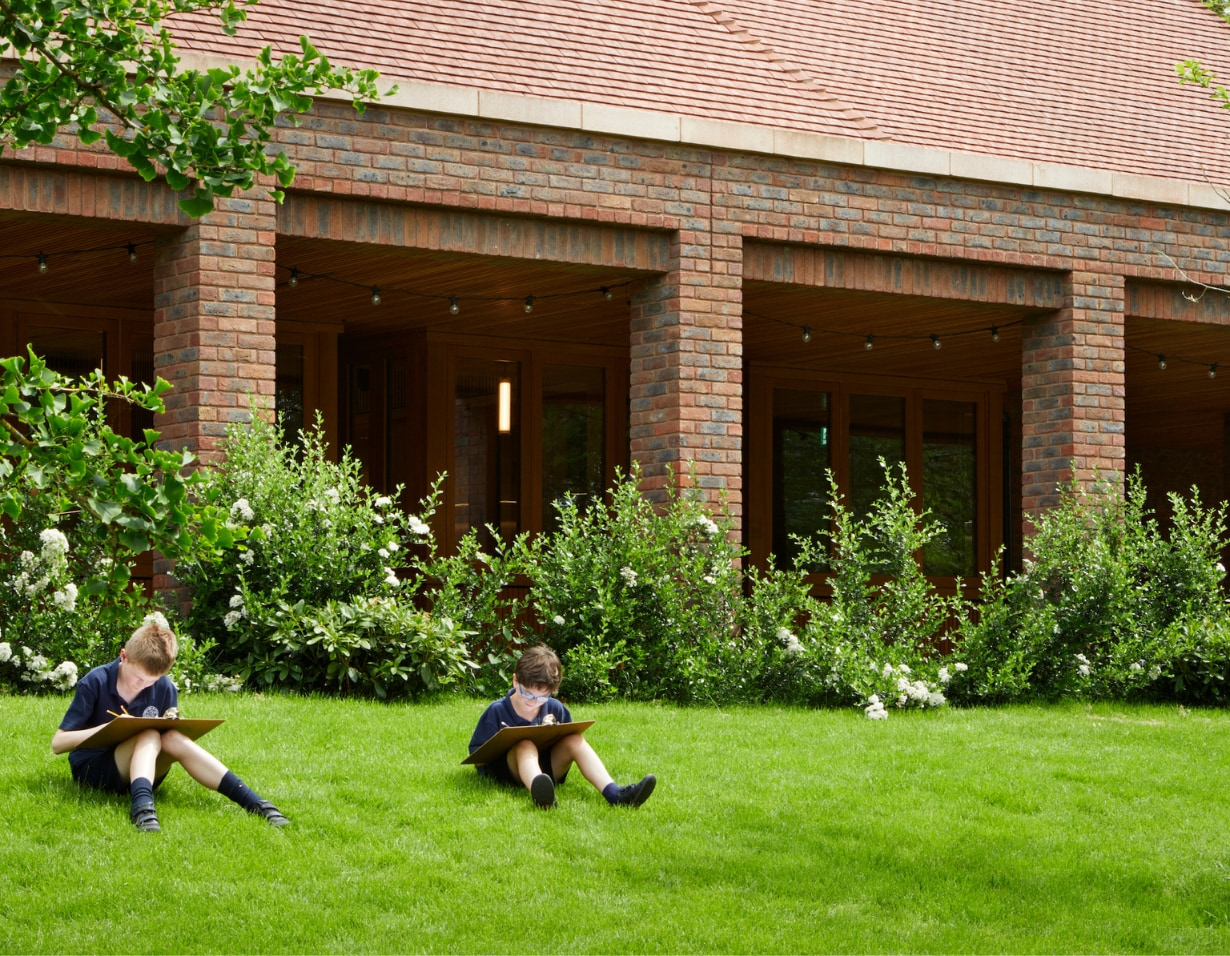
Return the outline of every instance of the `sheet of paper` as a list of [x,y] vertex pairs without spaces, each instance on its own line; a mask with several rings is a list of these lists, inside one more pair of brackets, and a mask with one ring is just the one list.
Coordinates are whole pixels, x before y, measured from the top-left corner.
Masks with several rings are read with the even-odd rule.
[[152,728],[162,731],[174,729],[195,740],[225,721],[218,719],[197,719],[148,717],[135,717],[124,714],[107,724],[73,749],[100,749],[114,746],[143,730]]

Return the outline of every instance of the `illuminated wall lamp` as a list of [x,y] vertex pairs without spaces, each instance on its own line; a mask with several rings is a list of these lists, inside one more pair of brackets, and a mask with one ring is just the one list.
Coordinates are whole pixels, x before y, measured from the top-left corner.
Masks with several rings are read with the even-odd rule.
[[511,431],[511,381],[507,379],[500,379],[498,386],[498,432],[505,435]]

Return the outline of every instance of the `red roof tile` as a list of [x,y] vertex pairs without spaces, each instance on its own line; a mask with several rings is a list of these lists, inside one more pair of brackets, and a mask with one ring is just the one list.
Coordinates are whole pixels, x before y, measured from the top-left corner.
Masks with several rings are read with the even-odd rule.
[[1191,55],[1230,72],[1230,29],[1196,0],[902,0],[887,5],[858,0],[368,0],[328,3],[323,0],[262,0],[236,37],[226,37],[204,19],[183,17],[174,28],[183,49],[242,57],[269,43],[276,52],[297,52],[299,34],[309,34],[318,48],[336,62],[373,67],[400,78],[848,136],[1160,176],[1230,181],[1230,114],[1219,111],[1202,91],[1179,86],[1172,66]]

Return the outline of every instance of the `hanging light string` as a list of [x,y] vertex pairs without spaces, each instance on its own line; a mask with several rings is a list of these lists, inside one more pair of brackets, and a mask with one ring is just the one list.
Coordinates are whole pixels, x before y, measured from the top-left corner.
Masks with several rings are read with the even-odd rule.
[[56,261],[66,258],[102,252],[121,251],[125,253],[130,261],[137,261],[139,247],[153,245],[154,240],[127,241],[89,248],[47,251],[41,249],[35,253],[0,253],[0,259],[32,261],[40,273],[47,273]]
[[1206,370],[1208,378],[1213,379],[1223,364],[1215,361],[1211,362],[1206,359],[1200,360],[1177,355],[1170,353],[1162,353],[1129,344],[1125,346],[1128,350],[1153,357],[1157,362],[1159,369],[1165,371],[1174,363],[1202,368]]
[[814,335],[826,335],[859,339],[863,341],[865,350],[872,351],[878,343],[894,341],[912,342],[927,342],[936,350],[940,350],[946,339],[983,334],[988,335],[993,342],[998,342],[1003,330],[1023,324],[1026,319],[1019,319],[968,329],[938,333],[914,334],[882,334],[842,329],[828,329],[794,322],[744,309],[742,315],[772,322],[798,330],[804,344],[810,343]]
[[631,286],[632,280],[613,282],[596,287],[577,291],[527,295],[523,296],[496,296],[445,294],[429,293],[396,287],[382,287],[340,277],[327,273],[313,273],[294,267],[278,266],[287,270],[286,286],[296,289],[301,282],[312,281],[324,281],[339,285],[363,290],[370,294],[372,305],[379,305],[392,294],[424,300],[445,303],[448,311],[453,315],[460,314],[465,303],[520,303],[526,313],[531,313],[537,303],[556,299],[601,296],[607,301],[612,301],[615,291]]

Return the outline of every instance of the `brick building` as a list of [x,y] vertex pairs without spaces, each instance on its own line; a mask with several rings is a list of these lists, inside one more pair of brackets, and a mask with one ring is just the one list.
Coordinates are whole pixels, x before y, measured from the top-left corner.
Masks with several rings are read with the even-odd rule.
[[446,543],[489,521],[505,532],[547,527],[560,493],[600,494],[618,467],[639,461],[647,488],[688,467],[707,494],[724,494],[755,560],[790,551],[789,532],[814,530],[824,519],[820,477],[830,467],[855,508],[875,497],[879,456],[906,463],[918,491],[948,530],[926,563],[938,580],[987,568],[1001,543],[1019,557],[1021,530],[1066,479],[1140,466],[1152,493],[1198,485],[1207,499],[1226,496],[1230,423],[1230,298],[1199,285],[1224,286],[1230,255],[1230,209],[1215,184],[1230,181],[1225,118],[1201,91],[1178,86],[1172,65],[1194,55],[1213,68],[1226,62],[1228,28],[1195,0],[1042,0],[1026,5],[919,0],[874,10],[850,0],[596,0],[592,3],[264,0],[234,38],[192,19],[176,27],[188,65],[243,61],[262,45],[293,51],[302,32],[335,61],[379,68],[400,91],[360,117],[345,101],[322,99],[302,125],[277,131],[299,174],[283,206],[257,192],[224,202],[200,222],[184,219],[164,183],[145,184],[119,159],[68,136],[0,159],[0,337],[10,352],[31,343],[59,366],[172,381],[162,440],[211,456],[228,423],[245,418],[250,392],[275,401],[291,421],[320,410],[332,441],[352,444],[378,488],[404,483],[414,500],[440,470],[450,474],[439,530]]

